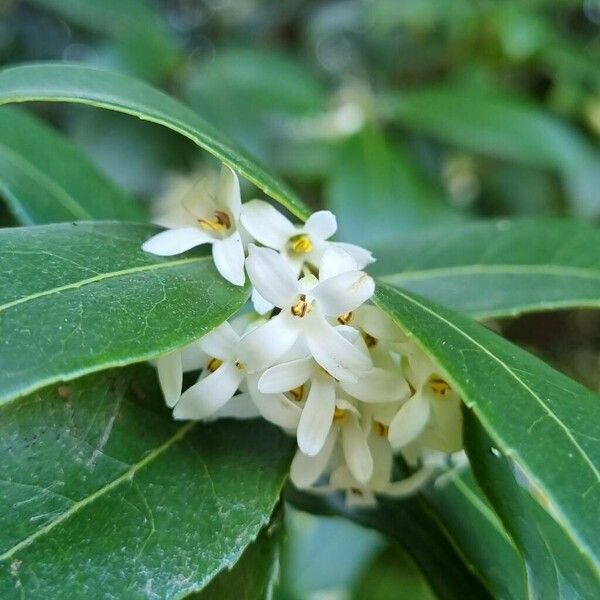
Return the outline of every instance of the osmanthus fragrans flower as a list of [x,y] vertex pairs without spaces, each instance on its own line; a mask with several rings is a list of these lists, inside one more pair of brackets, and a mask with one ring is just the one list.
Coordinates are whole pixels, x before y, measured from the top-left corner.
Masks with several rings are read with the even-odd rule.
[[146,241],[141,248],[147,252],[162,256],[170,256],[182,253],[199,245],[212,244],[212,254],[215,265],[221,275],[233,284],[240,286],[245,283],[244,264],[245,256],[241,230],[239,224],[241,209],[241,200],[239,182],[235,173],[228,167],[223,165],[218,182],[216,195],[214,199],[207,195],[184,200],[185,207],[189,213],[190,226],[163,231]]
[[263,248],[250,244],[246,266],[251,282],[262,296],[281,310],[278,314],[245,336],[241,359],[253,371],[259,371],[272,365],[288,351],[299,339],[303,340],[317,363],[338,381],[355,382],[372,368],[371,360],[357,348],[329,323],[328,317],[332,318],[356,309],[374,294],[374,280],[363,271],[349,271],[327,278],[327,273],[336,271],[331,265],[345,259],[339,253],[346,254],[344,250],[333,248],[328,249],[323,256],[319,279],[309,274],[298,280],[295,272],[279,253],[269,248]]

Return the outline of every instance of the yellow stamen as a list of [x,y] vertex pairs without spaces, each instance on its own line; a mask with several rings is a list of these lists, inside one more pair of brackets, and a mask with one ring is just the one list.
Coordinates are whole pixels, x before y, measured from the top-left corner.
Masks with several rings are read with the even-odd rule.
[[374,423],[374,427],[375,433],[381,437],[382,437],[386,438],[388,434],[389,428],[389,427],[380,422],[376,421]]
[[304,385],[301,385],[289,391],[294,401],[299,402],[302,400],[304,392]]
[[289,243],[291,250],[297,253],[308,253],[312,252],[313,248],[313,244],[308,236],[304,234],[300,234],[291,238],[290,239]]
[[450,386],[444,379],[434,376],[430,378],[428,383],[429,387],[433,392],[439,396],[443,397],[447,395],[451,390]]
[[197,219],[197,220],[201,228],[202,228],[208,231],[218,232],[222,232],[231,228],[231,221],[229,216],[226,212],[220,211],[214,211],[215,220]]
[[300,317],[304,317],[311,309],[311,303],[307,302],[305,294],[301,294],[297,303],[291,307],[291,313],[295,316]]
[[334,412],[333,421],[336,422],[340,422],[344,420],[346,413],[345,409],[341,409],[336,407]]
[[236,368],[241,371],[244,371],[246,367],[247,366],[243,363],[239,361],[236,361],[235,364]]
[[354,316],[353,312],[347,312],[337,317],[337,322],[342,325],[348,324],[352,321]]
[[376,345],[378,341],[377,338],[376,338],[365,332],[363,332],[362,335],[364,340],[367,347],[370,348]]
[[217,358],[211,358],[207,365],[207,369],[212,372],[215,372],[223,363],[223,361]]

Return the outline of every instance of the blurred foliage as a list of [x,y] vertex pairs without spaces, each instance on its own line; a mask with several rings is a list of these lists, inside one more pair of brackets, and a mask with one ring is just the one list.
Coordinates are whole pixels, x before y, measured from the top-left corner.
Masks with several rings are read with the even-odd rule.
[[[177,96],[284,177],[314,207],[330,207],[338,215],[341,237],[376,248],[392,243],[402,231],[480,217],[565,216],[600,220],[600,0],[411,0],[285,0],[0,0],[0,64],[51,59],[81,62],[125,71],[157,84]],[[382,541],[348,523],[331,522],[293,513],[282,564],[280,598],[304,598],[321,589],[342,589],[345,598],[432,598],[409,559],[395,547],[382,548]],[[46,105],[34,108],[62,130],[124,191],[146,202],[169,191],[174,174],[194,179],[204,175],[211,161],[191,144],[164,129],[120,115],[74,107]],[[499,325],[508,337],[537,352],[544,346],[544,358],[591,387],[600,390],[600,329],[596,313],[580,312],[526,317]],[[1,206],[0,225],[12,225],[12,219]]]

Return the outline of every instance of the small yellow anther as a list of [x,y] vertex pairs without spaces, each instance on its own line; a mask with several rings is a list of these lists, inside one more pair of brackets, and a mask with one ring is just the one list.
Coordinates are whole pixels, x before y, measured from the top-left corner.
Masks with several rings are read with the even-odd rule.
[[336,407],[334,412],[333,421],[336,422],[340,422],[344,420],[346,413],[345,409],[341,409]]
[[439,396],[443,397],[447,395],[451,390],[450,385],[443,379],[437,376],[434,376],[429,379],[428,383],[429,387],[433,392]]
[[348,324],[352,321],[354,316],[353,312],[347,312],[337,317],[337,322],[342,325]]
[[215,372],[223,363],[223,361],[217,358],[211,358],[207,365],[207,369],[212,372]]
[[302,400],[304,392],[304,385],[301,385],[289,391],[294,401],[299,402]]
[[243,371],[245,370],[246,366],[245,364],[239,361],[235,361],[235,366],[238,370]]
[[311,304],[306,299],[306,294],[300,294],[298,302],[291,307],[291,313],[295,316],[300,317],[304,317],[311,309]]
[[308,253],[312,252],[313,248],[313,244],[308,236],[304,234],[300,234],[291,238],[290,239],[289,243],[291,250],[297,253]]
[[197,219],[197,220],[201,228],[208,231],[218,232],[222,232],[231,228],[231,221],[229,216],[226,212],[220,211],[214,211],[215,220]]
[[389,428],[389,427],[382,423],[375,420],[374,425],[374,429],[375,433],[381,437],[382,437],[386,438],[388,434]]
[[378,341],[377,338],[376,338],[365,332],[363,332],[362,336],[364,340],[367,347],[370,348],[376,345]]

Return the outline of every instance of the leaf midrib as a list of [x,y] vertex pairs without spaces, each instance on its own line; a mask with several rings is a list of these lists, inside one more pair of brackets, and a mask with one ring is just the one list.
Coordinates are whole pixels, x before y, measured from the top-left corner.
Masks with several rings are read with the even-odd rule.
[[487,265],[483,264],[474,264],[472,265],[464,265],[407,271],[380,276],[381,280],[389,284],[396,284],[406,281],[445,277],[456,277],[466,275],[492,275],[496,274],[521,275],[547,275],[561,277],[566,276],[587,279],[600,280],[600,269],[554,265],[542,265],[530,264],[522,265],[500,264]]
[[[501,359],[451,322],[410,296],[393,287],[386,286],[387,290],[400,296],[438,320],[444,323],[482,351],[501,366],[518,384],[522,386],[557,424],[565,431],[566,435],[583,458],[585,463],[589,466],[596,479],[595,486],[600,480],[600,474],[596,468],[570,431],[533,390]],[[553,511],[567,527],[565,529],[568,536],[574,539],[575,543],[581,547],[590,558],[595,555],[588,546],[580,537],[571,526],[570,519],[554,504],[549,502],[553,495],[549,493],[545,485],[540,484],[538,478],[529,470],[528,475],[537,486],[545,491],[548,499],[548,505],[552,507]],[[468,397],[458,382],[448,372],[448,376],[466,401]],[[494,429],[491,425],[479,412],[476,404],[471,403],[471,407],[478,413],[481,420],[486,422],[489,428]],[[510,448],[510,453],[523,459],[519,453]],[[506,448],[508,444],[498,436],[495,441],[502,440]],[[527,461],[522,461],[522,464],[527,465]],[[422,348],[428,353],[427,348]]]
[[208,261],[211,257],[198,257],[182,259],[162,263],[158,263],[98,274],[96,276],[80,280],[67,284],[25,296],[4,304],[0,306],[0,312],[21,304],[46,296],[72,289],[77,289],[90,284],[105,280],[142,272],[172,268],[186,264],[197,263]]
[[39,538],[49,532],[77,512],[128,480],[132,480],[137,472],[155,460],[172,446],[183,439],[197,424],[197,422],[190,422],[180,428],[168,439],[162,444],[148,453],[118,477],[71,506],[60,515],[4,552],[0,557],[0,563],[10,559],[19,551],[30,545]]

